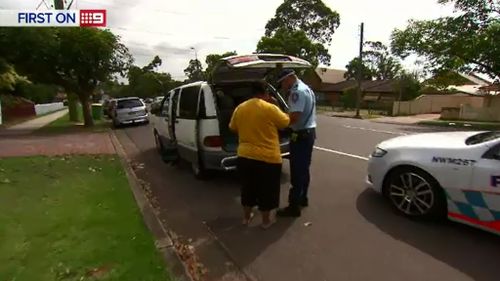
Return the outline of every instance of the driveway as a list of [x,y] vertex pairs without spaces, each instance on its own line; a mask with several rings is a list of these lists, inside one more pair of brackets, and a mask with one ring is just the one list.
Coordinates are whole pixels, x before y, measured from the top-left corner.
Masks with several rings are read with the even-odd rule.
[[[250,280],[322,280],[455,280],[497,280],[500,275],[500,237],[465,226],[449,222],[435,223],[412,221],[395,214],[381,197],[364,186],[366,158],[378,142],[396,136],[435,130],[426,127],[383,124],[370,121],[319,116],[317,148],[313,155],[310,207],[305,210],[302,217],[297,219],[281,219],[268,232],[256,227],[245,228],[240,225],[239,187],[233,174],[220,175],[209,181],[201,182],[194,179],[187,167],[172,167],[163,163],[155,150],[150,126],[131,127],[116,131],[129,156],[136,162],[145,164],[137,172],[139,177],[150,185],[151,197],[157,202],[162,220],[183,239],[193,245],[202,261],[209,270],[206,280],[236,280],[227,277],[242,270]],[[289,183],[288,171],[282,177],[282,201],[284,205]],[[285,160],[285,172],[289,168]]]

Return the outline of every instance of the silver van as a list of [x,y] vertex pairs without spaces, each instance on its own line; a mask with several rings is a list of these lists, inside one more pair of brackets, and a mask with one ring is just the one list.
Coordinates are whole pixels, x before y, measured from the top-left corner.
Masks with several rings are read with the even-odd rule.
[[[253,54],[244,56],[233,56],[222,59],[214,69],[211,80],[207,82],[197,82],[181,86],[168,92],[158,107],[152,108],[151,119],[156,146],[165,161],[174,162],[182,159],[190,163],[194,175],[198,178],[203,178],[212,170],[223,170],[227,171],[236,169],[236,152],[238,145],[238,136],[230,130],[228,126],[234,110],[238,105],[252,97],[251,82],[264,80],[272,72],[278,68],[311,68],[311,63],[293,56],[274,54]],[[269,93],[278,101],[279,107],[287,113],[288,109],[286,102],[272,86],[268,84]],[[289,149],[289,140],[287,135],[285,131],[280,132],[282,157],[287,157]]]

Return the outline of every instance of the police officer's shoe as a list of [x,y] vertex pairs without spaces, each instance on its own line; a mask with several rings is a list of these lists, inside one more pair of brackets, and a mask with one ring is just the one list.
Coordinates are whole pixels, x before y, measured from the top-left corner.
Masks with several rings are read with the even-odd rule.
[[300,217],[301,215],[301,211],[299,207],[298,206],[290,205],[289,206],[283,209],[278,210],[277,212],[277,216],[284,217]]

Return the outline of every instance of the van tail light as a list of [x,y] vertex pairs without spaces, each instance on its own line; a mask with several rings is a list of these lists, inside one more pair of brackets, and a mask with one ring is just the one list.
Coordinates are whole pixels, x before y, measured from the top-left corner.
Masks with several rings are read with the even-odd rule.
[[222,147],[223,143],[222,138],[219,136],[207,136],[209,137],[205,137],[203,142],[204,146],[209,147]]

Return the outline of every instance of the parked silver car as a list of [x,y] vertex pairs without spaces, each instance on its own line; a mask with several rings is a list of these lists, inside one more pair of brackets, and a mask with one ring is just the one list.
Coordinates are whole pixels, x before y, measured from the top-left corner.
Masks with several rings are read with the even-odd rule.
[[126,98],[117,98],[112,112],[113,126],[119,126],[124,124],[141,123],[149,123],[149,116],[148,111],[144,102],[140,98],[134,97],[130,97]]

